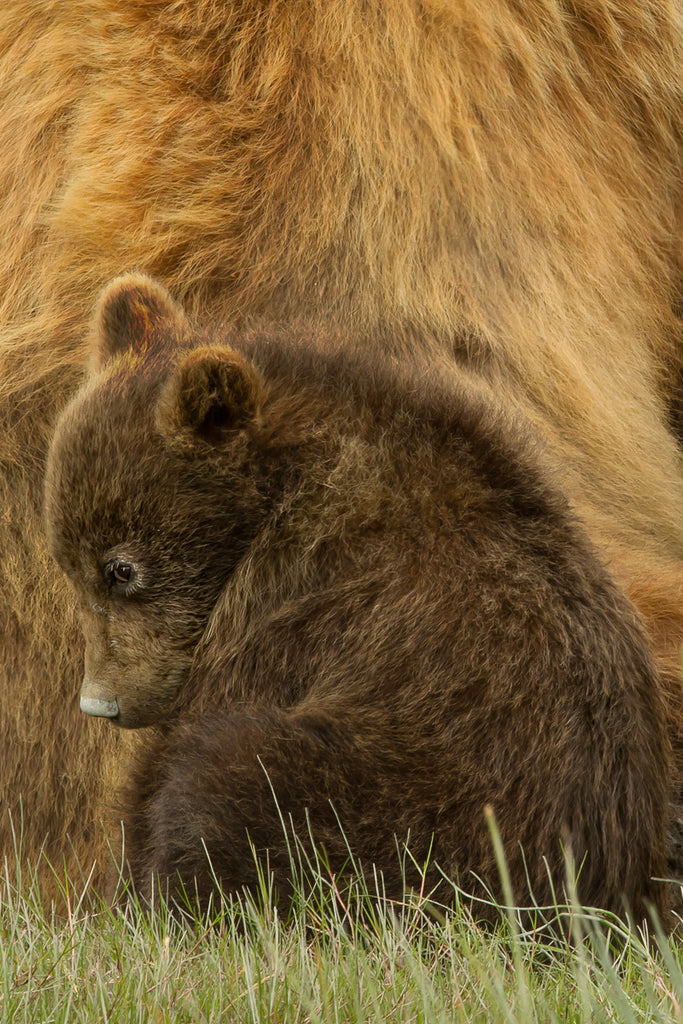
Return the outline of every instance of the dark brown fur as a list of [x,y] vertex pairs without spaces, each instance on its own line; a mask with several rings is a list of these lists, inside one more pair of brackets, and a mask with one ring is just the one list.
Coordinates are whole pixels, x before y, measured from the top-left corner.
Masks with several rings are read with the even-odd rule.
[[[389,895],[401,894],[396,845],[407,841],[419,865],[432,856],[428,885],[438,880],[437,866],[477,891],[476,877],[497,880],[483,808],[492,805],[506,849],[516,898],[550,899],[549,870],[559,889],[564,877],[563,840],[580,864],[579,896],[610,910],[664,908],[663,890],[652,878],[664,872],[669,770],[663,687],[638,616],[601,565],[575,518],[521,431],[482,388],[447,383],[432,371],[384,366],[323,336],[275,329],[234,332],[209,345],[159,306],[159,287],[138,276],[113,283],[99,304],[94,363],[101,367],[60,418],[49,459],[46,504],[50,546],[75,588],[86,634],[86,692],[117,703],[122,726],[164,723],[163,733],[145,742],[129,790],[124,820],[128,863],[139,890],[146,895],[156,873],[175,893],[181,884],[206,900],[213,884],[203,845],[222,884],[230,890],[256,881],[249,843],[268,858],[281,890],[286,885],[288,858],[280,814],[306,836],[306,819],[335,872],[349,856],[336,819],[365,869],[381,868]],[[107,569],[124,558],[133,572],[129,582],[112,581]]]

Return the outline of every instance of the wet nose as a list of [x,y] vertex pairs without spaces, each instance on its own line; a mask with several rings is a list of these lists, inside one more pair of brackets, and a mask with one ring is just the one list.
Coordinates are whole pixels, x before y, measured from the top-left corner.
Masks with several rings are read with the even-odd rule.
[[91,716],[109,718],[113,718],[117,717],[119,713],[119,709],[117,700],[105,700],[92,697],[81,696],[80,701],[80,710],[84,713]]

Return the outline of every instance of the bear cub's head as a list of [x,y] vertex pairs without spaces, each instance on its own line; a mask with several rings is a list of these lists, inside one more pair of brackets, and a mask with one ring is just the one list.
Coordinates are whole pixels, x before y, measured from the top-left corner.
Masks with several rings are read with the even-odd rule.
[[81,710],[131,728],[151,724],[173,709],[188,674],[193,652],[227,579],[248,546],[263,513],[263,489],[246,454],[258,430],[265,387],[254,368],[232,348],[206,344],[192,332],[186,316],[160,284],[140,274],[130,274],[111,283],[102,294],[95,314],[89,378],[59,419],[49,455],[46,478],[45,511],[49,548],[75,588],[86,643],[85,670],[81,693]]

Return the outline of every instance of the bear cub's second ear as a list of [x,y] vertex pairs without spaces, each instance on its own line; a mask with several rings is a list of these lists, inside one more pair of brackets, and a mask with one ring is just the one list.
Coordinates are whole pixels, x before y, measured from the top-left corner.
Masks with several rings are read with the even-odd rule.
[[195,350],[184,359],[166,387],[158,406],[156,421],[160,432],[170,439],[187,440],[197,437],[212,444],[218,444],[232,432],[240,430],[258,418],[262,400],[263,384],[255,369],[238,353],[228,347],[203,347]]
[[152,347],[162,345],[167,347],[185,333],[187,322],[183,310],[172,298],[164,286],[147,275],[136,273],[130,273],[115,279],[106,286],[100,295],[94,316],[94,341],[91,360],[92,370],[99,371],[112,357],[129,350],[139,354]]

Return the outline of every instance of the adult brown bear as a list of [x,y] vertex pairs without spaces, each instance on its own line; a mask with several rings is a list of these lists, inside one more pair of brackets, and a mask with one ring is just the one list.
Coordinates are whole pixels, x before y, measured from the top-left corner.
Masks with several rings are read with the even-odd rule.
[[23,849],[33,857],[47,836],[46,852],[57,863],[73,849],[87,866],[101,848],[100,816],[115,758],[114,738],[77,712],[82,655],[71,595],[48,563],[39,514],[44,455],[55,416],[80,379],[92,298],[107,279],[132,266],[160,276],[191,313],[224,321],[250,314],[334,322],[382,352],[426,357],[457,377],[465,371],[481,375],[511,409],[522,409],[544,440],[569,497],[610,569],[647,620],[671,695],[672,739],[678,740],[683,545],[681,456],[669,427],[680,363],[680,331],[674,313],[681,289],[680,217],[683,42],[678,7],[658,0],[556,0],[546,2],[402,0],[360,6],[354,0],[267,2],[79,0],[59,5],[17,0],[0,11],[0,196],[4,254],[1,278],[0,581],[0,797],[4,850],[10,846],[7,812],[23,810]]
[[[155,877],[172,893],[196,891],[205,906],[218,878],[224,891],[258,883],[254,851],[272,870],[281,897],[289,890],[291,840],[282,830],[291,817],[299,842],[312,833],[336,877],[352,857],[391,898],[400,899],[405,882],[451,897],[442,873],[482,896],[482,882],[497,887],[497,869],[484,811],[495,809],[517,903],[548,902],[564,883],[567,847],[580,865],[579,898],[617,913],[626,905],[640,918],[652,904],[665,914],[664,866],[670,754],[661,681],[636,612],[606,572],[520,424],[501,410],[490,390],[349,349],[338,336],[265,326],[207,336],[195,331],[167,293],[153,279],[137,274],[115,280],[104,292],[96,315],[91,376],[59,419],[48,457],[45,506],[49,547],[74,587],[86,642],[81,708],[128,728],[161,725],[146,737],[124,801],[125,862],[140,894],[149,896]],[[408,839],[411,858],[396,855]]]

